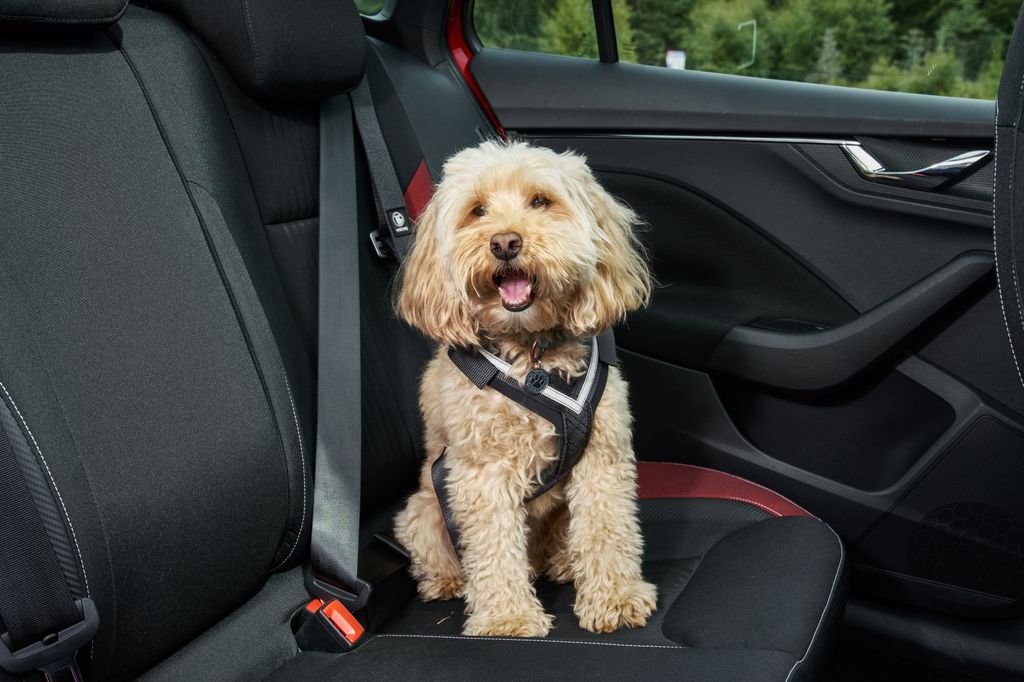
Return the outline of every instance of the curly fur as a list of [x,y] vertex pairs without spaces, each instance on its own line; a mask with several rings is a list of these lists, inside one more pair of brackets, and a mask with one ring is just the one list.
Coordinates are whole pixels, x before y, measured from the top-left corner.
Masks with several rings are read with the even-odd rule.
[[[636,473],[626,384],[616,368],[611,368],[587,448],[567,479],[530,503],[523,502],[556,455],[557,434],[552,424],[493,390],[478,390],[447,358],[447,346],[490,348],[514,365],[511,374],[521,380],[532,367],[529,346],[540,336],[554,341],[542,358],[543,368],[575,379],[585,368],[586,348],[581,339],[601,332],[647,302],[651,287],[650,273],[635,231],[638,216],[600,187],[582,157],[517,143],[487,142],[454,155],[445,165],[443,181],[419,220],[415,244],[401,274],[395,307],[401,318],[441,344],[422,377],[420,397],[428,456],[421,473],[420,487],[396,518],[396,535],[412,556],[412,570],[423,600],[466,597],[466,635],[545,636],[553,625],[534,592],[532,579],[543,572],[554,581],[574,583],[577,593],[574,609],[582,627],[599,633],[645,624],[655,605],[655,588],[641,576],[642,539],[637,518]],[[522,237],[522,250],[511,264],[532,276],[533,305],[517,313],[504,308],[494,276],[504,265],[488,249],[492,235],[514,231]],[[449,498],[463,546],[460,562],[448,538],[430,477],[431,464],[447,446]]]

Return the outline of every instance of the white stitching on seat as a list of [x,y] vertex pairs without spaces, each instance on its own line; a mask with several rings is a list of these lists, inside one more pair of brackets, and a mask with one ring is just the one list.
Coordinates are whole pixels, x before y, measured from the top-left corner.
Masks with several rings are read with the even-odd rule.
[[783,517],[782,513],[773,509],[762,503],[742,497],[732,496],[724,495],[726,496],[717,496],[711,499],[738,501],[743,502],[761,509],[766,512],[774,515],[777,517]]
[[302,495],[302,515],[300,519],[300,527],[297,535],[287,556],[276,566],[271,571],[275,571],[286,563],[290,559],[299,543],[305,525],[306,511],[307,488],[306,483],[306,461],[304,453],[303,441],[296,410],[289,382],[286,373],[284,376],[284,382],[290,405],[299,445],[301,465]]
[[786,678],[785,682],[789,682],[792,676],[805,660],[809,654],[824,622],[837,589],[839,577],[841,573],[845,558],[845,550],[842,541],[832,528],[826,525],[835,537],[840,549],[840,556],[832,586],[826,603],[804,655],[794,664]]
[[0,388],[13,407],[16,415],[27,433],[42,463],[55,492],[68,525],[82,572],[85,592],[85,596],[91,596],[85,567],[75,531],[61,494],[39,445],[15,401],[1,381]]
[[[801,506],[788,498],[771,489],[749,480],[726,472],[697,465],[672,462],[648,462],[652,464],[667,465],[697,469],[708,471],[735,479],[747,484],[752,485],[786,501],[813,518],[818,518],[812,514]],[[744,500],[752,503],[757,504],[748,500]],[[732,499],[740,499],[738,498],[729,498]]]
[[[1019,380],[1024,387],[1024,377],[1018,360],[1011,327],[1006,312],[1005,302],[1003,296],[998,254],[998,229],[995,202],[998,185],[997,181],[998,173],[999,118],[997,101],[996,105],[993,172],[993,228],[992,232],[993,248],[997,281],[997,289],[1001,312],[1009,343],[1011,354]],[[1019,288],[1015,265],[1011,259],[1011,266],[1016,293],[1019,314],[1021,310]],[[1018,102],[1024,90],[1024,79],[1022,79],[1021,90],[1018,94]],[[1012,191],[1013,173],[1013,164],[1011,164],[1010,187]],[[1012,211],[1012,200],[1007,209]],[[1021,323],[1024,324],[1024,316]]]
[[644,644],[570,640],[502,637],[439,635],[384,633],[375,637],[442,639],[459,640],[480,641],[487,642],[492,641],[558,644],[591,645],[634,648],[683,649],[691,648],[680,645]]

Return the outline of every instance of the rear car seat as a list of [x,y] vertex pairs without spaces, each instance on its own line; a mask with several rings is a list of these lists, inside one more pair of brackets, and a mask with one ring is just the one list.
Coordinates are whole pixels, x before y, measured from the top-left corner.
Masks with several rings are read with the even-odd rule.
[[[541,640],[461,638],[461,602],[411,603],[351,655],[298,652],[288,618],[308,600],[299,567],[308,552],[314,419],[315,308],[319,99],[352,89],[362,76],[367,42],[354,7],[340,0],[163,0],[126,8],[123,0],[0,0],[0,412],[46,478],[34,495],[42,514],[67,527],[67,541],[56,549],[75,596],[90,596],[100,608],[101,629],[78,657],[88,679],[198,679],[413,678],[681,677],[704,680],[812,680],[843,611],[843,550],[833,531],[795,504],[747,481],[692,466],[642,464],[641,511],[646,542],[645,575],[659,586],[658,612],[646,628],[599,636],[579,630],[571,610],[572,588],[540,582],[538,589],[557,622],[551,637]],[[393,507],[413,484],[421,457],[415,383],[429,347],[394,319],[387,304],[393,265],[376,257],[366,243],[361,281],[364,390],[363,504],[367,534],[385,526]],[[360,188],[361,232],[375,223],[365,171]]]

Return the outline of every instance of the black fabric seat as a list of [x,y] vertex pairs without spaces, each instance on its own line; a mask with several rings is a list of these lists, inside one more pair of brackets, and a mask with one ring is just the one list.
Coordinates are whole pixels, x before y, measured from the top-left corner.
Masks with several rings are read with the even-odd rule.
[[[695,679],[793,679],[812,677],[842,611],[842,547],[826,525],[810,517],[782,516],[755,504],[719,499],[646,499],[642,505],[647,548],[645,573],[660,586],[658,612],[647,628],[600,636],[580,631],[571,612],[572,588],[541,583],[539,589],[558,623],[550,638],[528,642],[460,638],[461,603],[410,604],[361,648],[346,656],[298,652],[287,620],[307,599],[298,567],[307,554],[310,522],[316,303],[317,119],[319,99],[353,87],[362,73],[365,38],[353,7],[333,0],[164,0],[126,9],[112,0],[0,2],[0,186],[0,393],[53,476],[54,510],[69,528],[83,592],[100,605],[101,632],[79,658],[89,679],[207,679],[391,677],[453,679],[480,676],[677,676]],[[374,256],[367,243],[362,259],[363,346],[364,386],[364,531],[386,529],[394,506],[413,485],[422,456],[415,384],[430,348],[391,315],[388,288],[395,266]],[[375,222],[365,169],[360,182],[360,232]]]
[[828,527],[813,519],[793,517],[778,518],[748,504],[729,500],[689,500],[657,499],[642,501],[641,516],[647,549],[643,574],[659,587],[658,610],[645,628],[600,636],[580,629],[572,611],[573,589],[541,580],[537,588],[547,611],[556,615],[554,631],[545,640],[496,640],[461,637],[462,601],[414,603],[356,653],[342,658],[316,653],[301,654],[279,670],[273,679],[375,677],[404,680],[419,675],[429,679],[577,679],[603,672],[613,679],[660,679],[672,676],[698,680],[809,680],[823,650],[810,645],[817,637],[828,640],[841,610],[823,603],[822,599],[841,603],[841,545]]

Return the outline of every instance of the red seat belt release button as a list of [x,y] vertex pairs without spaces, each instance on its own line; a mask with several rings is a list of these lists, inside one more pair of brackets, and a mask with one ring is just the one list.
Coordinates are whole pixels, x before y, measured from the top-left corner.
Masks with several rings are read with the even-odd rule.
[[315,600],[307,605],[307,609],[316,608],[316,616],[341,643],[350,647],[355,645],[363,635],[364,628],[346,607],[337,598],[314,607],[314,603],[321,600]]

